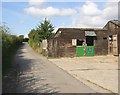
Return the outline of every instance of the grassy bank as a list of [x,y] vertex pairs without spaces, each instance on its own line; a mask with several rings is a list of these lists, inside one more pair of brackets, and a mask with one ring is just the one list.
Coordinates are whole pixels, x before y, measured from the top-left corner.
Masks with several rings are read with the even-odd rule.
[[16,46],[15,46],[8,51],[7,50],[7,54],[3,54],[2,57],[2,71],[3,75],[7,72],[8,72],[11,67],[12,69],[12,62],[17,50],[18,50],[18,49],[20,45]]
[[3,69],[2,67],[3,74],[2,79],[2,93],[16,93],[17,79],[17,65],[15,64],[13,64],[13,59],[20,45],[16,46],[13,47],[15,48],[11,48],[7,54],[8,55],[4,55],[2,59],[4,60],[2,60],[3,62],[3,67],[2,65]]
[[17,50],[22,43],[23,39],[22,38],[15,35],[13,35],[3,30],[1,30],[2,34],[2,73],[5,74],[9,69],[12,65],[12,61],[15,54]]

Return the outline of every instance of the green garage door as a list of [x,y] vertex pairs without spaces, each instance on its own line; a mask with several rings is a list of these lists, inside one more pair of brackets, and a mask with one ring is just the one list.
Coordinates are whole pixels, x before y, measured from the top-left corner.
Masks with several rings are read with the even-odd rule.
[[79,56],[84,56],[84,47],[82,46],[77,46],[76,49],[76,55]]

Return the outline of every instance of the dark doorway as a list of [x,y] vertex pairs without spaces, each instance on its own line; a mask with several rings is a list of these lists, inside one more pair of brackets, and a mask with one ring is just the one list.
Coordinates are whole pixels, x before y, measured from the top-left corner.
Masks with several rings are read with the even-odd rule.
[[86,42],[87,46],[94,46],[94,40],[93,36],[86,36]]
[[108,43],[108,50],[109,54],[112,54],[113,53],[113,49],[112,42],[113,42],[112,35],[111,35],[107,38],[109,38]]
[[84,41],[79,39],[77,39],[77,46],[82,46],[82,45]]

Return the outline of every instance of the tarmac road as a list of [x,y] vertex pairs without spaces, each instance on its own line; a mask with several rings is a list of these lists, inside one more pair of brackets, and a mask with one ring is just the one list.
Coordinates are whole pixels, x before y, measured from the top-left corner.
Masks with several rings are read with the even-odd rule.
[[20,48],[17,53],[14,60],[15,64],[19,65],[18,66],[17,91],[17,93],[97,93],[92,89],[75,78],[73,77],[69,74],[61,69],[41,55],[36,54],[29,46],[27,43],[24,43]]

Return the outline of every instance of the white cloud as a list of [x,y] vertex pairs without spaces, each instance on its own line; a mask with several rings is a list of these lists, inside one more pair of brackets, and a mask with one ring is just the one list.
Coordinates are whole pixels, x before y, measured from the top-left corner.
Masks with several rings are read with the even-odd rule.
[[118,6],[117,4],[119,3],[115,2],[106,2],[106,3],[103,9],[99,9],[96,3],[89,1],[87,1],[80,9],[80,13],[79,13],[80,15],[76,17],[73,17],[72,20],[72,26],[75,27],[100,27],[102,28],[107,22],[107,21],[115,19],[119,18],[118,17]]
[[[102,29],[103,25],[104,24],[108,21],[106,20],[105,19],[100,17],[101,16],[93,16],[95,17],[87,16],[82,16],[84,17],[79,17],[73,18],[72,23],[72,27],[76,27],[87,28],[85,27],[90,28],[101,27]],[[80,20],[80,18],[81,18],[81,19]],[[78,19],[79,19],[79,20],[78,21]]]
[[99,15],[101,14],[101,10],[98,9],[97,4],[94,3],[90,1],[87,1],[85,4],[85,6],[84,4],[80,10],[80,12],[86,15],[94,16]]
[[33,7],[28,7],[30,8],[26,8],[25,11],[27,13],[37,17],[44,17],[57,16],[65,16],[72,15],[76,13],[76,10],[69,8],[63,9],[65,8],[61,9],[52,7],[43,8]]
[[46,0],[29,0],[29,4],[32,6],[24,9],[24,10],[26,13],[36,17],[44,17],[59,16],[67,16],[72,15],[76,13],[76,10],[75,9],[67,8],[61,8],[63,9],[59,8],[55,8],[51,6],[45,7],[44,5],[46,4],[44,3],[48,1]]
[[46,1],[44,0],[30,0],[28,1],[30,5],[38,6],[42,6],[42,4]]
[[114,2],[111,0],[106,1],[106,4],[105,4],[103,9],[100,9],[96,3],[92,1],[86,1],[84,5],[77,9],[76,7],[75,9],[69,8],[57,8],[50,6],[46,7],[42,5],[46,5],[43,3],[47,1],[45,0],[29,0],[29,4],[32,6],[24,9],[24,10],[26,13],[36,17],[46,17],[50,18],[48,17],[59,16],[73,16],[71,22],[72,23],[71,27],[103,27],[106,23],[108,21],[113,19],[117,19],[118,17],[118,0],[117,0]]
[[102,16],[107,19],[111,19],[118,18],[118,3],[116,2],[107,2],[105,7],[102,12]]
[[67,16],[72,15],[76,13],[76,10],[71,8],[55,8],[51,6],[47,6],[46,8],[45,3],[49,0],[28,0],[28,1],[31,6],[32,7],[25,8],[24,10],[26,13],[36,17],[44,17],[59,16]]

